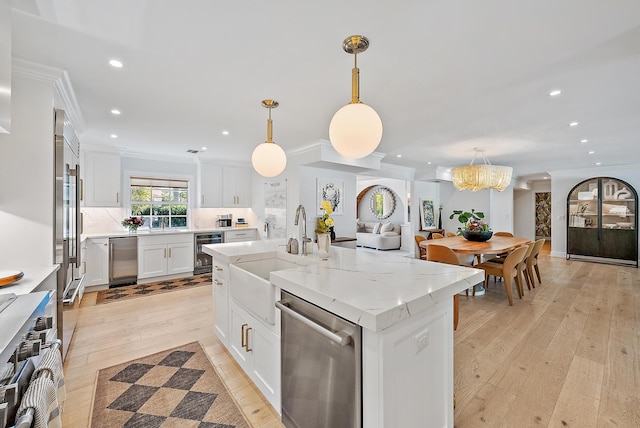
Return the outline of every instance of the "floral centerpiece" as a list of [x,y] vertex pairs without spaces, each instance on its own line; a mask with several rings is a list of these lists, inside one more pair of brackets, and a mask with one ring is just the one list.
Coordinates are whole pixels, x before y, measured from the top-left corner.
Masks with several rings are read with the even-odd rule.
[[143,217],[132,217],[125,218],[121,223],[124,227],[128,228],[130,233],[135,233],[139,227],[143,225],[145,221]]
[[329,200],[323,200],[320,208],[324,213],[317,223],[315,231],[317,235],[318,255],[320,259],[327,259],[329,256],[329,248],[331,244],[331,238],[329,234],[331,232],[334,225],[334,221],[330,216],[333,212],[331,204]]
[[463,235],[467,240],[484,242],[491,238],[493,233],[490,229],[487,223],[483,220],[485,216],[483,212],[477,212],[473,209],[469,212],[458,210],[454,210],[450,217],[452,220],[456,215],[459,222],[463,223],[463,226],[458,228],[457,235]]

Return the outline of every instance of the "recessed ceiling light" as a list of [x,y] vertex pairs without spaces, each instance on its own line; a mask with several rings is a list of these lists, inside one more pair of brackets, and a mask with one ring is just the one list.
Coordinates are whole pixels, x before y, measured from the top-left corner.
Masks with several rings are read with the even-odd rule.
[[223,133],[221,134],[225,135],[229,135],[229,131],[225,131],[227,130],[221,132]]
[[119,136],[115,134],[111,134],[110,137],[113,139],[117,139],[118,137]]
[[433,163],[431,162],[427,162],[428,165],[431,165]]
[[450,168],[446,170],[447,172],[451,172],[451,169]]
[[109,61],[109,64],[113,67],[117,68],[121,68],[123,67],[123,63],[121,61],[114,59],[113,59]]
[[596,152],[594,151],[589,151],[588,154],[593,154]]
[[549,178],[546,176],[544,176],[543,179],[546,180]]
[[560,90],[552,90],[549,94],[549,96],[550,96],[554,97],[559,95],[563,92]]
[[206,151],[207,149],[207,147],[201,147],[201,150]]
[[121,113],[121,111],[117,109],[112,109],[111,112],[113,115],[120,115]]
[[579,122],[577,122],[573,121],[575,122],[571,122],[570,121],[569,126],[572,127],[578,126]]
[[584,139],[580,140],[580,143],[587,143],[588,141],[588,139]]
[[601,162],[596,162],[595,165],[597,166],[601,165]]
[[398,153],[397,158],[401,158],[402,156],[403,155],[399,154]]

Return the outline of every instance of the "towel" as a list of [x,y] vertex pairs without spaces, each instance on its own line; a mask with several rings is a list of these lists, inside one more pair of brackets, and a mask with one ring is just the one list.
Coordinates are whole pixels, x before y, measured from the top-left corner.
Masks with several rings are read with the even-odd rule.
[[44,355],[31,377],[31,383],[37,378],[40,377],[41,373],[46,372],[50,374],[53,384],[56,388],[57,395],[57,399],[61,412],[63,407],[66,396],[66,392],[63,372],[61,355],[59,349],[49,349]]
[[58,403],[56,397],[56,388],[52,380],[44,377],[39,377],[31,381],[23,396],[17,413],[18,417],[22,416],[28,409],[33,409],[33,421],[31,426],[34,428],[61,428],[61,421]]

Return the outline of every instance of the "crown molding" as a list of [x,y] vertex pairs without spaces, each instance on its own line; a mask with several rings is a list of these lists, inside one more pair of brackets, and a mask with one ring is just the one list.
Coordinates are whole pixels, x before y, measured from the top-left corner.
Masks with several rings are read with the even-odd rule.
[[20,58],[12,57],[12,72],[19,76],[25,77],[45,82],[52,83],[61,78],[64,72],[63,70],[53,67],[26,60]]

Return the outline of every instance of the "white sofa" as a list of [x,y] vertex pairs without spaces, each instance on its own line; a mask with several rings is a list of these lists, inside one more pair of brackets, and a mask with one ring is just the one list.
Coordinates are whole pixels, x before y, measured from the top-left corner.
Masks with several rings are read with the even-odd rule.
[[387,250],[400,249],[401,246],[400,225],[387,222],[366,222],[362,223],[358,223],[358,229],[356,235],[357,241],[356,246],[372,248],[379,250]]

